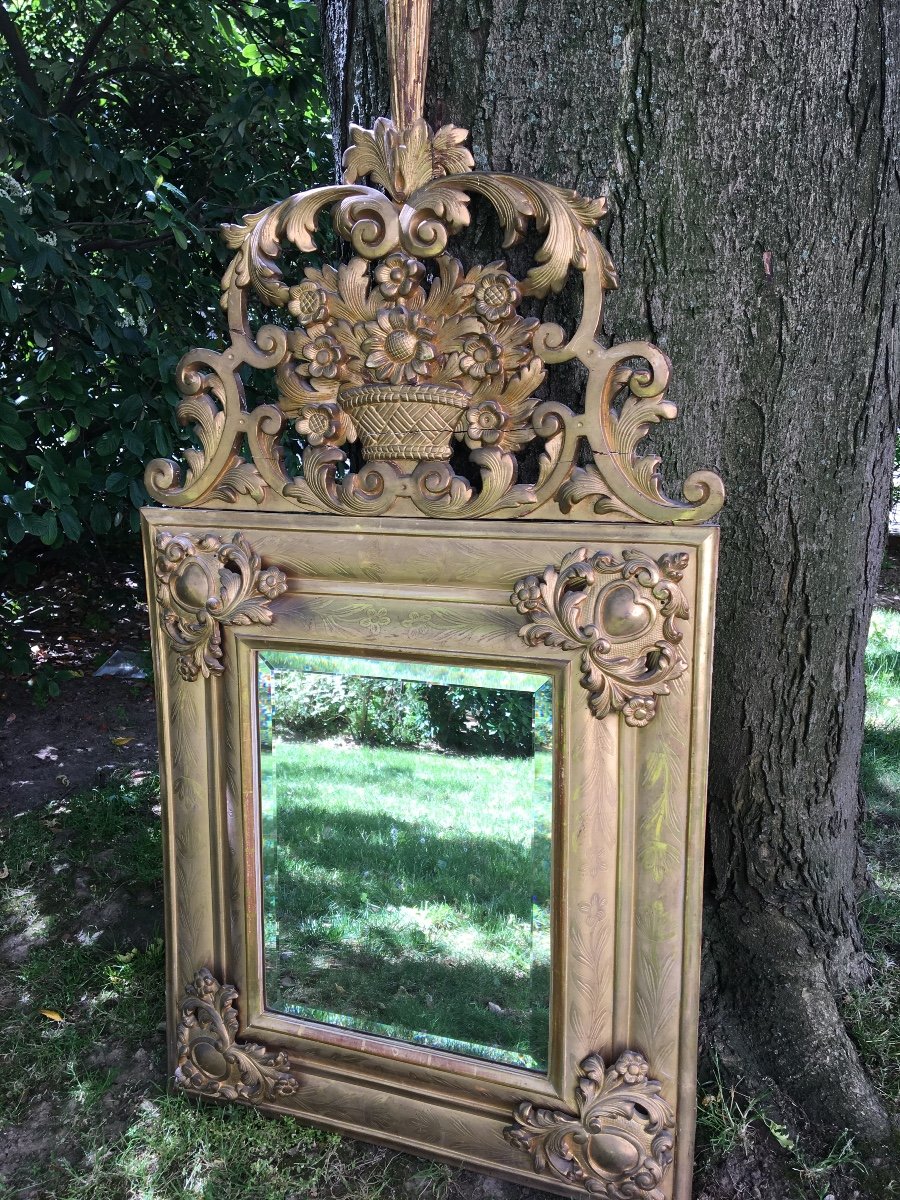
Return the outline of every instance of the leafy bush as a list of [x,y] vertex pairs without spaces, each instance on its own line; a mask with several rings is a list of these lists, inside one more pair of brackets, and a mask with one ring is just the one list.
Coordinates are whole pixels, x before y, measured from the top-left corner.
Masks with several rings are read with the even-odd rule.
[[168,455],[183,436],[176,421],[173,370],[183,350],[224,337],[216,277],[227,253],[216,238],[217,225],[331,174],[331,151],[319,68],[316,8],[303,0],[256,0],[251,4],[121,0],[111,7],[101,0],[26,0],[0,12],[0,281],[0,488],[7,514],[0,520],[0,551],[32,535],[48,545],[136,525],[135,507],[147,499],[140,479],[147,459]]
[[400,680],[386,680],[336,675],[307,675],[291,671],[277,677],[273,719],[275,733],[303,740],[319,740],[329,737],[348,737],[363,744],[382,746],[413,746],[429,742],[433,736],[427,710],[420,696],[421,685],[407,684]]
[[472,754],[527,756],[534,751],[534,704],[530,694],[484,688],[436,685],[391,679],[286,672],[277,676],[273,711],[274,731],[282,736],[314,741],[330,737],[349,738],[364,745],[406,747],[433,745],[442,749]]

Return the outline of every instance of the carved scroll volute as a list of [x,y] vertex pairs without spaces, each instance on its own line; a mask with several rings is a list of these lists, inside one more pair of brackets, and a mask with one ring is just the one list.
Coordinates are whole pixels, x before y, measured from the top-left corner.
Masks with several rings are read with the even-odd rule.
[[620,712],[629,726],[646,726],[657,714],[657,698],[668,694],[670,683],[687,671],[687,663],[679,649],[683,636],[676,621],[689,619],[689,607],[679,584],[690,559],[685,551],[670,552],[654,559],[639,549],[625,549],[620,557],[602,550],[592,554],[584,546],[565,556],[559,567],[547,566],[542,575],[526,575],[517,581],[510,599],[518,612],[530,620],[518,631],[525,643],[581,652],[581,683],[588,693],[591,712],[598,719]]
[[660,1184],[674,1158],[674,1110],[661,1094],[661,1083],[649,1077],[649,1066],[642,1054],[626,1050],[608,1070],[600,1055],[591,1055],[581,1063],[582,1074],[576,1088],[577,1112],[539,1107],[525,1100],[515,1109],[514,1124],[504,1131],[509,1143],[530,1153],[536,1172],[548,1172],[570,1184],[581,1185],[586,1193],[612,1200],[665,1200]]
[[155,537],[155,573],[158,581],[157,596],[165,632],[178,660],[179,673],[187,681],[223,672],[221,626],[226,625],[270,624],[273,620],[270,602],[287,590],[284,572],[276,567],[265,568],[245,537],[237,532],[229,543],[212,533],[197,535],[159,530]]

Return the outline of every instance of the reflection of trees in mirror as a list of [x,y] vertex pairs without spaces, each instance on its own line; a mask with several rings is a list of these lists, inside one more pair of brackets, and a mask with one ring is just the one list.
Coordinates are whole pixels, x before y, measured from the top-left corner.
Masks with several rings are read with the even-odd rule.
[[278,742],[263,775],[277,783],[277,796],[264,796],[267,1003],[278,1009],[520,1065],[546,1067],[549,1018],[549,955],[551,756],[544,752],[528,760],[319,743],[301,745]]
[[549,704],[541,704],[530,691],[431,684],[398,679],[293,671],[276,671],[275,731],[280,735],[313,741],[341,735],[362,744],[377,746],[435,746],[448,750],[515,756],[531,756],[535,744],[547,749],[551,736]]

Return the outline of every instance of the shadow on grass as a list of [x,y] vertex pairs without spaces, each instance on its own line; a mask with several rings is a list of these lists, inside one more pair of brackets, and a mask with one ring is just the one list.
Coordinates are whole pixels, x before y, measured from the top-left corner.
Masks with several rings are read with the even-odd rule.
[[[396,1036],[409,1038],[416,1032],[504,1050],[546,1063],[549,1016],[549,837],[538,836],[527,846],[502,837],[436,829],[425,822],[402,821],[388,813],[365,813],[287,801],[265,832],[268,846],[277,848],[277,881],[268,875],[267,910],[270,928],[277,925],[278,951],[269,955],[268,1001],[273,1007],[299,1005],[353,1017],[355,1027],[383,1033],[373,1025],[396,1027]],[[380,791],[386,788],[384,773],[374,775]]]
[[[442,1038],[469,1044],[480,1057],[505,1057],[489,1053],[491,1047],[546,1064],[549,1026],[549,967],[541,964],[525,977],[487,962],[447,960],[433,955],[433,946],[420,942],[418,947],[395,930],[374,924],[367,929],[364,946],[352,945],[342,938],[298,937],[290,942],[294,957],[278,959],[277,977],[267,989],[267,1003],[274,1008],[300,1007],[316,1012],[306,1014],[325,1021],[337,1009],[353,1028],[415,1041],[418,1033],[429,1035],[429,1044],[439,1044]],[[296,965],[285,971],[285,960]]]
[[532,845],[520,846],[503,838],[451,833],[420,822],[401,821],[388,814],[336,811],[322,804],[297,804],[279,811],[277,820],[264,830],[265,836],[277,837],[278,875],[283,900],[299,913],[302,907],[287,895],[288,885],[309,889],[303,898],[302,911],[308,914],[325,912],[332,905],[340,907],[401,902],[410,905],[437,901],[471,911],[480,909],[484,920],[498,914],[512,914],[531,923],[533,905],[550,905],[550,838],[537,835]]

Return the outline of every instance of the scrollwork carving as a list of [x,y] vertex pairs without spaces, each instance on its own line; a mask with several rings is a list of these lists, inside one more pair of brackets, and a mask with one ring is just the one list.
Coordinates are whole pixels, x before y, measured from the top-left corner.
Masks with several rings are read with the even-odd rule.
[[660,1185],[674,1157],[674,1111],[661,1094],[661,1083],[649,1077],[649,1066],[644,1056],[633,1051],[625,1051],[608,1070],[599,1054],[583,1059],[576,1092],[577,1112],[539,1107],[525,1100],[515,1109],[514,1124],[504,1131],[507,1141],[530,1154],[536,1172],[548,1172],[570,1184],[582,1186],[587,1194],[611,1200],[665,1200]]
[[238,1015],[234,1007],[238,994],[233,986],[219,983],[208,969],[202,968],[187,987],[180,1005],[180,1019],[176,1033],[177,1063],[174,1079],[178,1087],[198,1094],[255,1103],[293,1095],[299,1089],[299,1081],[290,1072],[290,1063],[284,1051],[272,1055],[261,1044],[237,1042]]
[[510,600],[520,614],[530,619],[518,632],[529,645],[545,644],[562,650],[581,650],[581,683],[588,693],[591,712],[600,720],[612,712],[620,712],[629,726],[644,727],[657,713],[657,697],[668,694],[669,684],[688,668],[678,647],[683,635],[675,622],[689,618],[689,606],[679,585],[688,562],[688,554],[679,550],[654,559],[639,549],[626,549],[620,557],[602,550],[592,554],[584,546],[564,556],[559,568],[549,565],[541,575],[524,575],[515,585]]
[[161,530],[155,536],[155,572],[157,579],[157,600],[162,611],[163,627],[178,658],[179,673],[187,681],[223,672],[221,625],[271,624],[270,602],[285,591],[287,586],[283,572],[276,567],[263,568],[261,560],[241,533],[236,533],[229,543],[212,533],[197,536]]
[[[448,124],[434,131],[414,110],[421,78],[395,93],[404,111],[375,121],[372,130],[351,126],[342,182],[291,196],[222,229],[234,256],[221,281],[233,342],[226,354],[192,350],[179,368],[180,420],[194,426],[200,446],[186,451],[187,471],[164,459],[150,463],[145,478],[151,497],[172,505],[224,504],[374,516],[390,512],[461,518],[500,516],[594,517],[666,523],[706,521],[718,511],[725,495],[718,475],[699,471],[685,480],[681,502],[663,494],[656,457],[638,449],[655,423],[675,418],[676,407],[664,397],[671,368],[660,350],[642,341],[606,348],[597,338],[606,292],[618,286],[614,263],[594,231],[608,203],[539,180],[475,170],[465,130]],[[495,213],[506,248],[521,242],[530,227],[541,238],[531,265],[518,280],[501,260],[464,269],[447,247],[469,224],[472,197],[484,199]],[[519,313],[520,302],[560,292],[574,271],[582,276],[582,310],[573,333]],[[282,250],[316,253],[319,219],[329,211],[336,236],[353,248],[356,257],[339,265],[306,266],[299,280],[283,278]],[[274,370],[283,427],[263,436],[246,406],[241,369]],[[584,408],[553,403],[554,421],[538,397],[549,366],[576,358],[588,369]],[[264,326],[254,338],[248,322],[248,298],[253,294],[267,306],[286,309],[292,327]],[[535,439],[546,439],[536,483],[518,482],[520,452]],[[423,44],[427,29],[398,18],[403,62]],[[298,436],[302,476],[294,480],[285,472],[280,438]],[[445,468],[465,452],[476,470]],[[339,457],[322,456],[323,444],[341,452]],[[581,462],[585,441],[593,461]],[[253,462],[242,458],[245,437]],[[350,469],[361,453],[363,471]]]

